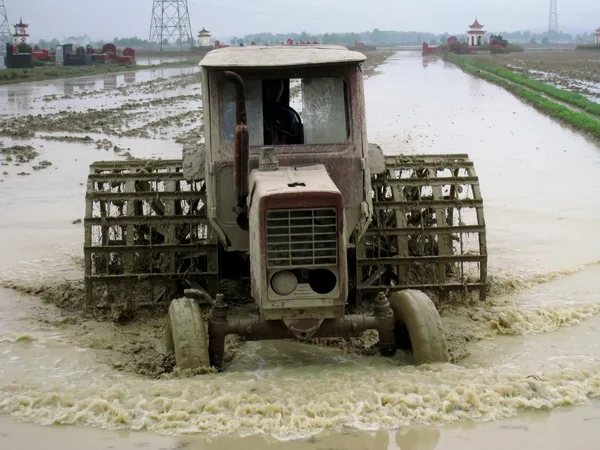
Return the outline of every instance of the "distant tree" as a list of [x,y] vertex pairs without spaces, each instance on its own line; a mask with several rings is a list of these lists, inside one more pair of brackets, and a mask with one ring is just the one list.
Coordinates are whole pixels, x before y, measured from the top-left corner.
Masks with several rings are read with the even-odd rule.
[[530,43],[531,44],[537,45],[535,44],[537,44],[537,40],[535,38],[531,38]]
[[386,42],[385,41],[385,33],[383,33],[377,28],[376,28],[372,31],[371,36],[371,42],[375,44],[382,43]]
[[32,51],[32,47],[26,43],[20,43],[19,45],[18,43],[17,49],[19,53],[31,53]]
[[245,39],[243,38],[242,38],[235,37],[230,40],[230,45],[234,46],[238,46],[241,44],[243,44]]
[[[121,38],[115,37],[112,42],[118,47],[146,48],[150,47],[150,41],[146,40],[136,37]],[[179,45],[179,43],[176,44]]]
[[548,38],[547,36],[542,39],[542,44],[547,45],[550,43],[549,36]]

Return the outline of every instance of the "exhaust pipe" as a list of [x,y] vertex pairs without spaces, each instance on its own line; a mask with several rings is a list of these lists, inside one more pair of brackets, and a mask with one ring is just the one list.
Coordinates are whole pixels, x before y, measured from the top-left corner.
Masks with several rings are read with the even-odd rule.
[[245,231],[249,230],[247,204],[246,204],[249,191],[248,179],[249,175],[249,135],[245,105],[245,100],[244,83],[241,77],[237,73],[225,70],[224,75],[225,79],[235,84],[236,90],[236,125],[234,133],[234,166],[235,188],[237,200],[237,205],[236,209],[238,226]]

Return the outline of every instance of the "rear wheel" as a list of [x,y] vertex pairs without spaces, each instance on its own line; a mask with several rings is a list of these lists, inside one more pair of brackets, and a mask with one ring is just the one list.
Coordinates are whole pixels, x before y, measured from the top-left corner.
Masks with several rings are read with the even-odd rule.
[[402,332],[404,327],[408,335],[415,364],[437,363],[448,362],[449,358],[445,333],[441,319],[435,305],[427,295],[417,290],[405,290],[392,294],[388,299],[397,321],[397,331]]
[[181,298],[172,301],[169,307],[167,322],[165,333],[165,341],[167,354],[171,354],[175,356],[175,365],[182,369],[197,369],[203,367],[210,367],[210,363],[208,351],[208,337],[205,324],[198,305],[193,299],[185,298]]

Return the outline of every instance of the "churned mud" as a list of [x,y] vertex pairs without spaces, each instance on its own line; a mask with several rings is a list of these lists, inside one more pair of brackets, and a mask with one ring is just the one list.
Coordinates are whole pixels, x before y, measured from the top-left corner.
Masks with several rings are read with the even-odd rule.
[[[36,137],[49,141],[94,146],[99,149],[111,150],[120,156],[131,158],[131,153],[113,143],[118,138],[154,138],[173,139],[176,143],[185,145],[197,143],[203,138],[203,128],[199,77],[198,73],[189,73],[165,78],[158,78],[139,83],[106,89],[95,89],[93,83],[69,94],[50,94],[37,99],[45,104],[55,104],[68,100],[73,105],[109,96],[111,103],[122,103],[117,106],[84,109],[70,106],[55,113],[22,115],[16,127],[8,118],[0,122],[0,136],[13,137]],[[173,362],[164,354],[164,322],[166,307],[160,307],[153,311],[135,312],[129,316],[135,321],[124,324],[113,323],[115,316],[109,311],[86,311],[83,280],[65,280],[58,282],[37,282],[7,281],[4,285],[29,295],[33,295],[48,303],[60,307],[64,314],[59,321],[53,320],[52,325],[68,328],[77,345],[102,350],[107,362],[116,369],[151,376],[190,376],[194,373],[172,372]],[[361,339],[315,341],[318,345],[333,346],[355,354],[376,354],[377,333],[366,333]],[[391,55],[392,51],[377,51],[367,53],[368,59],[363,68],[366,76],[377,74],[374,69]],[[236,336],[227,338],[225,363],[231,362],[242,344]],[[223,287],[230,297],[238,296],[240,287],[231,285]]]
[[2,164],[8,165],[8,163],[12,163],[16,165],[27,163],[38,157],[39,153],[35,149],[33,146],[27,145],[14,145],[10,147],[6,147],[0,146],[0,153],[2,157]]
[[[167,305],[160,305],[155,308],[135,311],[125,322],[117,323],[110,311],[89,310],[85,308],[85,294],[83,280],[75,280],[35,282],[23,281],[1,281],[0,286],[8,287],[59,307],[63,313],[59,319],[39,319],[45,323],[67,330],[70,338],[75,345],[104,351],[103,360],[117,370],[131,372],[152,377],[166,376],[174,370],[174,361],[165,353],[164,334]],[[468,304],[446,306],[440,309],[452,363],[458,363],[470,356],[469,344],[503,335],[516,336],[544,333],[578,324],[600,312],[600,302],[588,302],[577,305],[551,305],[526,308],[507,295],[526,290],[540,284],[558,280],[583,270],[588,266],[576,269],[527,278],[509,283],[504,280],[497,283],[490,281],[490,290],[496,293],[484,302],[475,301]],[[358,338],[312,339],[306,344],[337,349],[343,354],[361,356],[374,356],[379,354],[378,333],[370,329]],[[237,336],[229,336],[226,343],[226,370],[244,344]],[[230,310],[229,316],[253,314],[241,303]],[[229,286],[228,298],[240,297],[239,286]],[[186,372],[178,371],[172,376],[196,376],[198,371]],[[204,367],[199,373],[212,370]],[[405,363],[410,363],[409,355]]]

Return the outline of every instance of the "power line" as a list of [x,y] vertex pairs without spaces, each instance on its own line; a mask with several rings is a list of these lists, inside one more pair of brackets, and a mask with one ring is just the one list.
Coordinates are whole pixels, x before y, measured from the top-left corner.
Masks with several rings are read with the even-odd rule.
[[548,36],[549,38],[553,35],[559,34],[558,21],[557,4],[557,0],[550,0],[549,17]]
[[192,46],[194,42],[187,0],[153,0],[153,4],[149,40],[151,45],[158,43],[162,52],[163,46],[172,43],[178,45],[182,51],[184,46]]
[[12,37],[9,24],[6,10],[4,0],[0,0],[0,42],[4,48],[7,43],[12,42]]

